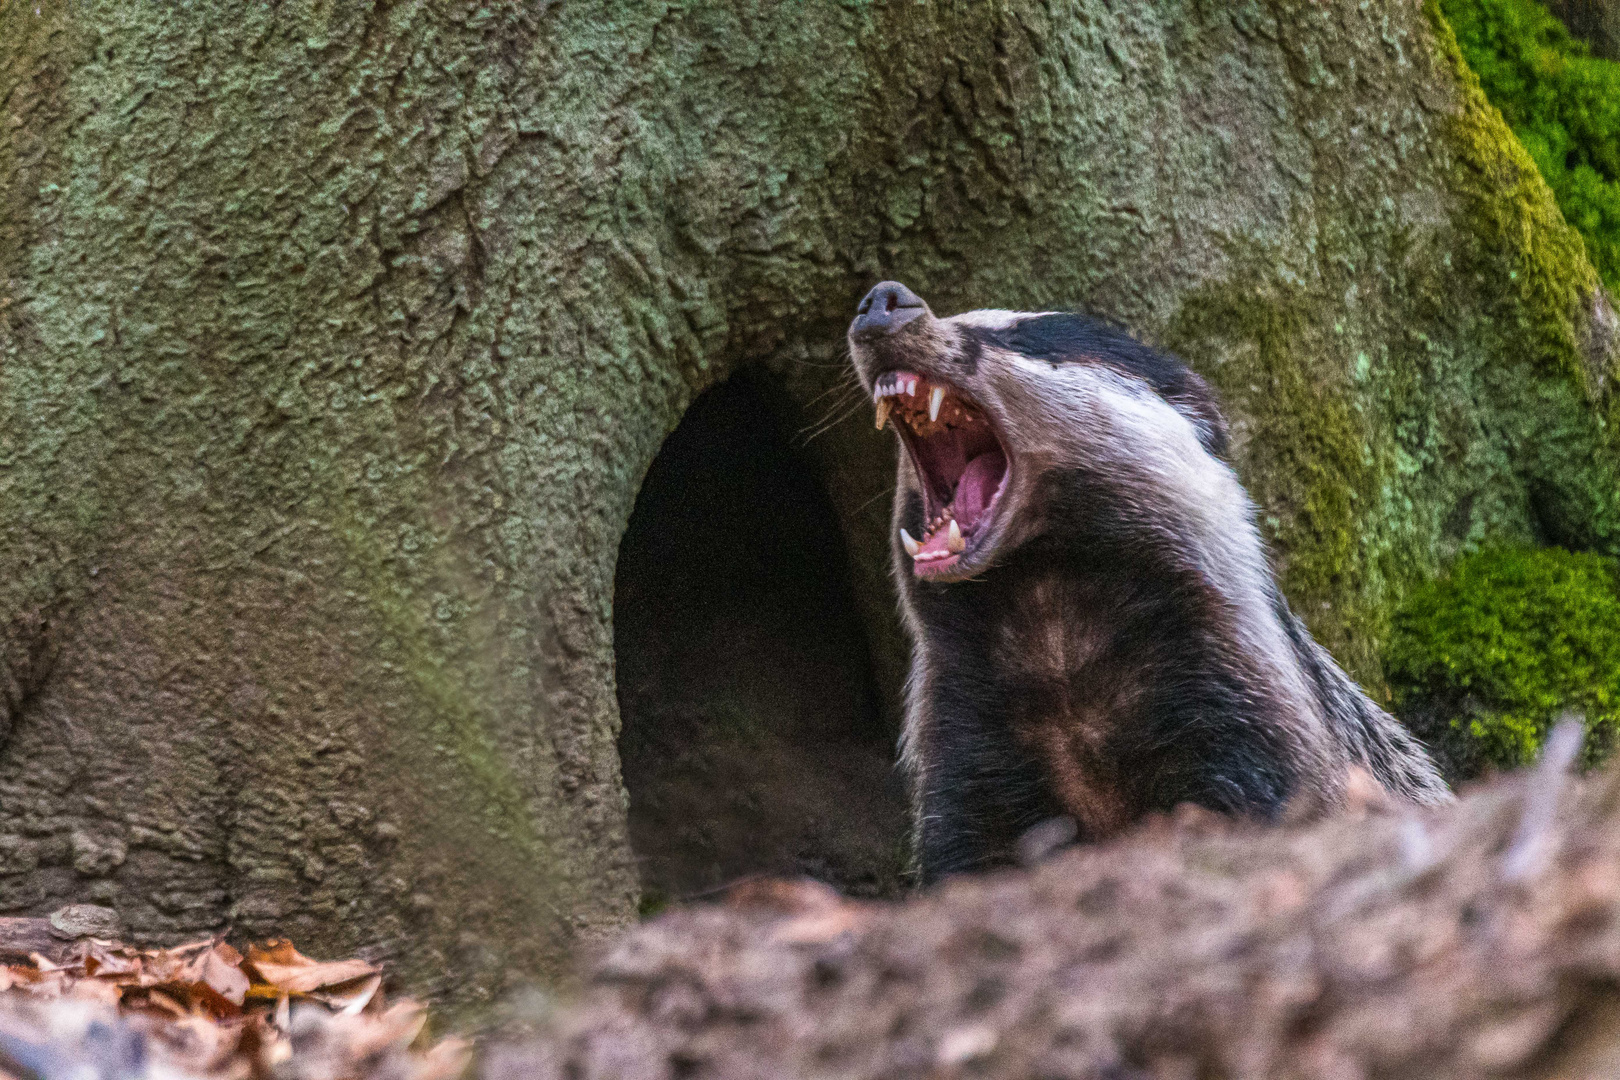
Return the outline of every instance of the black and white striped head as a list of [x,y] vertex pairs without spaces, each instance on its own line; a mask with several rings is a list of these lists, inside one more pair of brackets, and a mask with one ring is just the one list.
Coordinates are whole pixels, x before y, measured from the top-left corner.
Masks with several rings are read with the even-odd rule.
[[[921,298],[899,283],[884,281],[863,298],[848,335],[854,366],[876,405],[879,428],[892,419],[910,464],[900,470],[898,537],[919,579],[957,581],[985,570],[1005,553],[1071,523],[1055,519],[1048,500],[1035,496],[1043,480],[1062,475],[1070,483],[1093,487],[1112,513],[1142,528],[1178,534],[1195,548],[1251,531],[1251,505],[1225,461],[1226,427],[1209,386],[1181,362],[1098,320],[1070,313],[979,310],[939,319]],[[1221,562],[1220,551],[1203,552]]]

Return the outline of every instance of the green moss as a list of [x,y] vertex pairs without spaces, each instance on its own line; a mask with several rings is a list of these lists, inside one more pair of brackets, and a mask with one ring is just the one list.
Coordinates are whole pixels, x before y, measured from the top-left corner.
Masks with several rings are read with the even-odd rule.
[[1509,768],[1533,759],[1553,721],[1567,708],[1584,715],[1589,732],[1588,757],[1593,761],[1613,744],[1614,729],[1620,722],[1620,578],[1614,561],[1599,555],[1554,549],[1492,548],[1459,559],[1445,575],[1413,593],[1397,615],[1386,655],[1387,670],[1402,710],[1440,717],[1453,733],[1467,735],[1475,760]]
[[1470,52],[1446,20],[1458,3],[1430,0],[1429,11],[1441,48],[1455,69],[1465,98],[1450,121],[1448,134],[1455,156],[1449,179],[1452,188],[1463,200],[1468,229],[1480,242],[1489,269],[1506,274],[1518,311],[1499,311],[1504,335],[1522,339],[1514,344],[1550,367],[1580,375],[1590,393],[1602,380],[1591,379],[1578,360],[1583,350],[1575,329],[1587,323],[1586,308],[1599,283],[1580,236],[1566,221],[1556,194],[1542,179],[1538,164],[1490,105],[1488,87],[1470,65],[1483,56]]
[[1591,56],[1587,45],[1573,38],[1559,21],[1536,0],[1441,0],[1441,9],[1454,31],[1459,48],[1490,101],[1500,110],[1550,186],[1566,219],[1581,233],[1593,264],[1610,287],[1620,286],[1620,63]]

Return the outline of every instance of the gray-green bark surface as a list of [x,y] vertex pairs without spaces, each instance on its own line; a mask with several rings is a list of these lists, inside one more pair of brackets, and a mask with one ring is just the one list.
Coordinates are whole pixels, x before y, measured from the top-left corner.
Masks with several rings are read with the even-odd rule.
[[[1374,684],[1389,606],[1452,551],[1491,535],[1614,546],[1611,317],[1579,247],[1528,160],[1459,69],[1445,32],[1413,3],[798,2],[131,3],[0,0],[0,814],[0,911],[38,913],[68,898],[112,903],[137,935],[290,933],[310,952],[375,949],[416,986],[475,1002],[513,977],[553,971],[569,942],[625,921],[635,901],[614,739],[610,597],[615,553],[640,477],[693,394],[747,361],[781,369],[805,402],[837,379],[842,327],[859,295],[878,277],[901,278],[941,309],[1088,307],[1181,351],[1224,392],[1236,420],[1238,465],[1260,500],[1296,608],[1357,673]],[[814,444],[840,509],[886,672],[898,664],[883,553],[887,464],[862,415]]]
[[1620,0],[1549,0],[1547,6],[1568,28],[1574,35],[1587,43],[1595,55],[1611,59],[1620,59]]

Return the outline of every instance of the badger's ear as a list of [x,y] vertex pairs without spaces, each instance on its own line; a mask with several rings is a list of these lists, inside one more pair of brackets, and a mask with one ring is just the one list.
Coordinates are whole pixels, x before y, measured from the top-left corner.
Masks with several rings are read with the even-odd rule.
[[1214,390],[1203,378],[1187,368],[1174,387],[1168,388],[1164,396],[1169,403],[1193,423],[1201,443],[1212,456],[1225,459],[1229,443],[1229,430]]

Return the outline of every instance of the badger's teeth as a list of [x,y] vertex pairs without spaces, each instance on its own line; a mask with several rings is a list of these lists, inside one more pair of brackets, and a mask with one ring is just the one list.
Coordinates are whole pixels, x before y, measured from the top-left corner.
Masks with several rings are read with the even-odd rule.
[[936,386],[931,392],[929,404],[929,417],[931,422],[937,421],[946,393],[945,388]]
[[921,544],[911,537],[905,529],[901,528],[899,534],[903,545],[909,556],[915,558],[921,549]]
[[917,379],[909,379],[906,384],[906,396],[915,396],[917,387]]
[[876,405],[876,428],[881,431],[884,428],[893,405],[892,399],[886,398],[880,398]]
[[947,538],[947,544],[948,550],[954,553],[959,553],[965,550],[965,542],[956,519],[952,518],[949,525],[949,530]]

